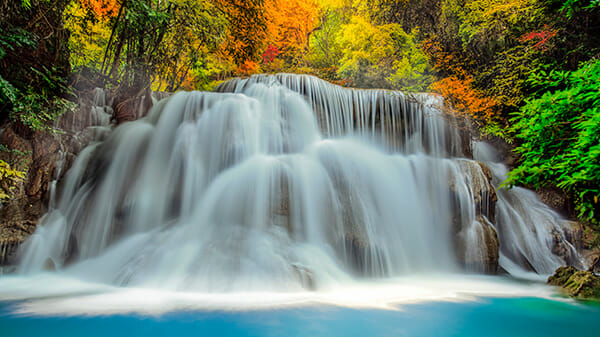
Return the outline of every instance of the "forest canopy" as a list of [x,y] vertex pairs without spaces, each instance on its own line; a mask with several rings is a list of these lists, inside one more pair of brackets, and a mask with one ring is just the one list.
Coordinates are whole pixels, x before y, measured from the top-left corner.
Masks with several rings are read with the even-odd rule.
[[[343,86],[436,92],[444,95],[452,112],[471,119],[484,135],[499,137],[514,145],[520,157],[507,183],[537,188],[548,186],[558,187],[569,195],[580,218],[592,224],[598,224],[600,190],[600,130],[599,61],[600,53],[600,0],[176,0],[6,0],[0,6],[0,111],[3,122],[12,121],[32,131],[48,129],[51,122],[67,109],[73,109],[75,77],[83,74],[127,97],[139,96],[148,91],[206,90],[231,77],[263,73],[288,72],[312,74]],[[0,163],[0,174],[16,176],[10,167]]]

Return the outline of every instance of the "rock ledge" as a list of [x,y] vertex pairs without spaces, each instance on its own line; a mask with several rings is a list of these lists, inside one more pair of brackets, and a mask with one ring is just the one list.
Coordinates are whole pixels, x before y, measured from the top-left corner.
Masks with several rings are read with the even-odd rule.
[[549,277],[547,282],[552,285],[559,286],[570,296],[580,299],[591,299],[600,300],[600,277],[595,275],[592,271],[581,271],[571,266],[564,266],[558,268],[555,272],[555,274]]

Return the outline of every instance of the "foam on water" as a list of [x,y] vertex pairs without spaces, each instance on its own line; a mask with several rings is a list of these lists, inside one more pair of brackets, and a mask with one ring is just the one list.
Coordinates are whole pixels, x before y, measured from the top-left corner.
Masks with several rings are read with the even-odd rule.
[[110,286],[104,284],[84,282],[80,279],[48,272],[34,277],[12,276],[1,281],[0,298],[18,302],[12,310],[19,315],[52,316],[72,316],[130,314],[159,315],[174,311],[215,310],[238,311],[331,305],[359,309],[403,310],[403,305],[436,301],[466,302],[479,300],[484,297],[534,297],[558,300],[552,289],[540,283],[520,282],[511,279],[479,275],[441,274],[416,275],[379,280],[346,282],[323,290],[310,292],[304,291],[293,292],[261,291],[226,293],[186,292],[147,288],[126,288]]

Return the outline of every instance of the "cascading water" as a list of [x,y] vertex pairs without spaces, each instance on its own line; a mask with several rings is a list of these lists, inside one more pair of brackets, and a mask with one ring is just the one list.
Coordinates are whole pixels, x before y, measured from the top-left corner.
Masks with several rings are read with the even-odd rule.
[[397,92],[345,89],[309,76],[281,74],[225,82],[215,93],[197,92],[178,93],[158,103],[146,118],[117,127],[104,142],[91,145],[82,151],[63,180],[55,207],[46,215],[38,229],[23,247],[19,273],[33,273],[49,268],[92,281],[126,286],[210,292],[317,289],[363,276],[372,277],[394,276],[433,271],[455,272],[465,270],[495,272],[498,266],[513,274],[527,269],[546,274],[565,261],[553,253],[557,234],[566,230],[559,217],[524,190],[495,190],[503,175],[503,167],[482,155],[487,165],[464,158],[460,134],[440,110],[441,98],[427,94],[409,95]]
[[[534,192],[520,187],[514,187],[509,190],[497,187],[507,178],[508,169],[499,161],[497,153],[490,145],[483,143],[475,143],[474,154],[475,159],[485,162],[493,174],[492,182],[496,188],[498,195],[498,201],[496,207],[496,224],[501,238],[500,263],[503,269],[513,274],[520,274],[523,268],[544,275],[553,273],[557,266],[567,264],[582,268],[585,263],[567,236],[572,235],[570,224],[537,198]],[[558,251],[563,251],[558,255],[557,256]]]

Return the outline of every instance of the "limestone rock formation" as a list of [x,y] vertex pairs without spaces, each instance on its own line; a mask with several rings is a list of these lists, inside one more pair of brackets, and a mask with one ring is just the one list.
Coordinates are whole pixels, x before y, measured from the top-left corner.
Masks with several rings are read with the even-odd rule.
[[48,193],[52,182],[65,172],[74,156],[80,151],[94,138],[89,131],[90,127],[107,126],[110,121],[109,115],[111,112],[106,99],[106,91],[98,89],[82,92],[78,109],[66,112],[56,123],[54,127],[61,131],[53,132],[44,130],[32,131],[22,127],[15,123],[8,124],[3,131],[0,141],[11,152],[0,152],[0,158],[10,163],[14,168],[26,172],[26,177],[12,189],[12,198],[0,207],[0,246],[4,247],[0,257],[0,263],[10,263],[17,248],[34,230],[39,218],[47,211],[47,207],[50,197]]
[[[12,152],[0,152],[0,159],[10,163],[13,168],[26,172],[26,178],[12,186],[2,186],[7,184],[0,180],[0,188],[11,188],[12,199],[0,206],[0,263],[10,263],[17,248],[34,230],[39,218],[46,212],[50,197],[49,192],[52,182],[62,176],[70,167],[76,155],[92,141],[101,140],[110,130],[112,118],[119,122],[124,122],[144,116],[152,105],[152,100],[142,98],[135,102],[135,114],[126,118],[115,117],[113,107],[115,100],[108,90],[83,85],[78,92],[79,97],[78,106],[74,111],[68,111],[56,121],[54,127],[59,132],[51,132],[44,130],[33,131],[16,123],[8,123],[0,134],[0,142]],[[153,98],[161,99],[169,95],[169,93],[151,93]]]
[[552,252],[556,255],[563,258],[564,261],[570,266],[583,267],[577,257],[573,255],[573,249],[570,247],[574,247],[577,249],[581,249],[582,245],[582,235],[583,237],[581,226],[578,222],[570,221],[565,221],[566,225],[560,229],[554,229],[552,232],[552,237],[553,243]]
[[459,164],[460,174],[450,174],[449,189],[454,204],[453,229],[455,233],[455,252],[459,262],[469,270],[493,274],[498,272],[499,244],[498,234],[493,224],[495,220],[495,205],[498,197],[492,184],[492,173],[486,165],[480,162],[469,160],[461,160]]
[[595,275],[590,271],[582,271],[570,266],[565,266],[557,269],[554,275],[550,276],[548,280],[549,284],[562,287],[563,290],[570,296],[582,299],[600,299],[600,277]]
[[488,274],[495,274],[498,272],[499,252],[499,241],[497,232],[493,225],[483,216],[480,215],[477,220],[457,234],[456,247],[456,253],[461,263],[469,270],[473,271],[482,272]]

